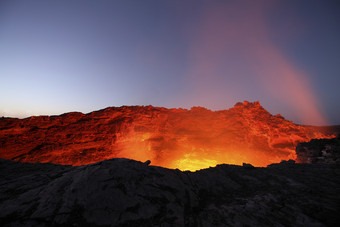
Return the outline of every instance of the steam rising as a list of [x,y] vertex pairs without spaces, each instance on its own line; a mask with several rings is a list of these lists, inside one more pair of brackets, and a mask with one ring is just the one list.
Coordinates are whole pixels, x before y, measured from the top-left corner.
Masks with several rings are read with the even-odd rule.
[[[185,102],[213,108],[222,104],[231,103],[241,99],[258,99],[263,100],[269,97],[289,107],[295,116],[303,123],[326,125],[326,120],[320,112],[321,106],[306,73],[291,62],[275,44],[271,38],[271,30],[269,24],[269,14],[275,5],[273,1],[250,1],[245,6],[244,1],[233,1],[229,4],[218,4],[209,8],[202,14],[201,21],[198,21],[190,51],[190,63],[187,75],[187,82],[190,88],[187,92]],[[254,97],[255,90],[262,90],[263,97]],[[237,15],[246,15],[246,17],[241,17]],[[253,75],[250,79],[248,75]]]

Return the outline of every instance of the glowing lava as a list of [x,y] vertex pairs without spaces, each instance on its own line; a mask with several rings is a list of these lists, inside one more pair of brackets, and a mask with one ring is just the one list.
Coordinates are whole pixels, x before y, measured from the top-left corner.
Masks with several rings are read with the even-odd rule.
[[256,166],[262,166],[288,159],[295,158],[295,146],[300,142],[308,141],[313,138],[329,138],[334,136],[318,127],[311,127],[296,125],[280,116],[273,116],[262,107],[259,102],[252,103],[246,102],[239,103],[229,110],[213,111],[200,107],[195,107],[190,110],[180,109],[170,109],[148,106],[137,106],[109,108],[87,114],[77,113],[70,113],[52,117],[45,116],[20,119],[5,118],[0,120],[0,158],[10,159],[25,162],[49,162],[61,164],[78,165],[90,164],[107,159],[119,157],[129,158],[141,161],[151,160],[151,164],[166,167],[192,171],[224,163],[242,165],[242,163],[250,163]]

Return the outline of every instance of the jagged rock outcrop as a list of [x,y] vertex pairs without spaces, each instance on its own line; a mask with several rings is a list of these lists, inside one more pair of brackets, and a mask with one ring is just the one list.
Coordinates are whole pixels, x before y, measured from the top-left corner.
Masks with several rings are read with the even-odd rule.
[[213,111],[200,107],[194,107],[190,110],[182,109],[170,109],[148,106],[134,106],[112,107],[86,114],[76,112],[68,113],[57,116],[42,116],[23,119],[6,118],[0,119],[0,158],[32,163],[39,162],[48,162],[71,165],[82,165],[119,157],[129,158],[142,161],[150,160],[152,164],[171,168],[190,169],[199,169],[222,163],[237,164],[250,163],[256,166],[265,166],[272,163],[295,158],[295,146],[300,142],[306,142],[313,138],[329,138],[334,133],[326,128],[301,126],[285,119],[280,115],[273,116],[262,107],[259,102],[245,102],[236,104],[231,110]]
[[306,163],[327,163],[325,164],[334,163],[340,163],[340,137],[336,137],[338,138],[328,139],[313,139],[309,142],[299,143],[296,148],[297,159],[299,162]]
[[0,223],[1,227],[12,226],[337,226],[339,222],[340,186],[340,165],[331,164],[327,165],[295,164],[293,160],[265,168],[256,168],[248,165],[242,166],[223,165],[194,172],[186,172],[147,165],[141,162],[125,159],[112,159],[85,166],[66,166],[51,164],[39,164],[21,163],[0,159]]

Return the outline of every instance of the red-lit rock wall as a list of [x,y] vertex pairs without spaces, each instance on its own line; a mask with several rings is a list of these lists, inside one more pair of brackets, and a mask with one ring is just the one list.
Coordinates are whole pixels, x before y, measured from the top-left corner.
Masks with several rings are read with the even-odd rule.
[[213,111],[200,107],[194,107],[189,110],[181,109],[170,109],[148,106],[134,106],[112,107],[86,114],[74,112],[56,116],[42,116],[23,119],[5,118],[0,119],[0,158],[28,162],[49,162],[61,164],[80,165],[92,163],[116,157],[124,157],[144,161],[149,159],[153,165],[160,165],[164,167],[195,170],[223,163],[235,164],[250,163],[256,166],[263,166],[286,159],[295,158],[295,146],[300,142],[308,141],[313,138],[328,138],[332,137],[331,133],[316,127],[299,126],[285,119],[281,116],[273,116],[262,107],[259,102],[251,103],[246,101],[237,104],[229,110]]

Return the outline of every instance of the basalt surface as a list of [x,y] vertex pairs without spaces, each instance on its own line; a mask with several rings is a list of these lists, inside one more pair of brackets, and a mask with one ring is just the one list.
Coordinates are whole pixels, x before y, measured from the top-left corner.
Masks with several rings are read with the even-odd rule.
[[299,162],[308,163],[330,164],[331,163],[340,163],[340,137],[336,137],[338,138],[328,139],[313,139],[309,142],[299,143],[296,148],[297,159]]
[[253,167],[249,163],[243,166],[225,165],[193,172],[162,168],[127,159],[113,159],[83,166],[66,166],[43,163],[23,163],[0,159],[0,226],[7,226],[262,226],[339,226],[340,184],[340,166],[335,164],[296,164],[292,161],[285,161],[279,164],[273,164],[266,168]]
[[57,116],[35,116],[24,119],[6,118],[0,118],[0,158],[32,163],[45,162],[68,165],[83,165],[113,158],[129,158],[141,161],[151,160],[153,164],[165,167],[194,170],[216,165],[221,163],[240,164],[247,162],[257,166],[263,166],[283,160],[296,159],[295,148],[298,143],[308,141],[314,138],[330,138],[334,136],[334,131],[329,127],[316,127],[297,125],[285,119],[280,115],[272,115],[261,106],[259,102],[252,103],[245,101],[227,110],[213,111],[200,107],[194,107],[189,110],[183,109],[170,109],[148,106],[134,106],[112,107],[86,114],[75,112],[68,113]]

